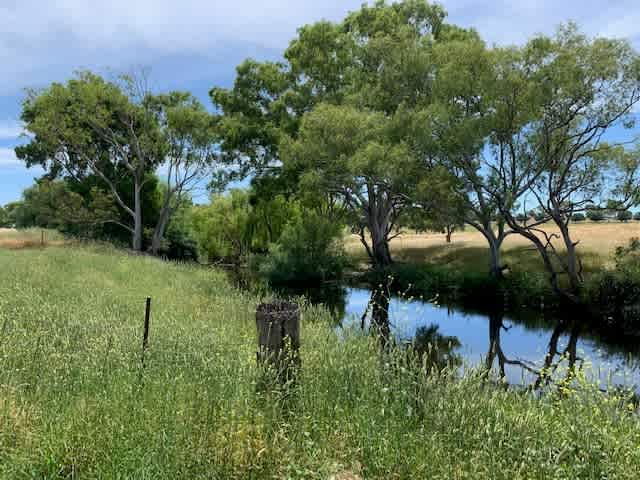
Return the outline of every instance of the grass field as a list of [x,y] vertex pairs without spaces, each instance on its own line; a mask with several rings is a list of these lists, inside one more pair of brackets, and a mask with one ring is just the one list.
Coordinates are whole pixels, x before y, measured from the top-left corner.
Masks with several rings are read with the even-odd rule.
[[[453,233],[451,244],[447,244],[444,233],[426,233],[416,234],[407,232],[392,240],[390,246],[394,259],[418,264],[425,263],[448,265],[453,268],[484,272],[488,270],[489,257],[487,243],[483,236],[474,229],[468,227],[463,231]],[[619,222],[601,223],[586,222],[572,225],[572,234],[576,240],[580,240],[579,249],[584,261],[586,271],[593,271],[611,265],[613,253],[616,247],[624,245],[633,237],[640,237],[640,222]],[[518,235],[510,235],[503,244],[503,261],[515,270],[542,270],[543,266],[538,253],[526,239]],[[346,250],[360,261],[366,260],[366,255],[358,237],[352,236],[346,240]],[[550,225],[546,230],[551,233],[555,231]],[[560,251],[564,249],[556,242]]]
[[[0,250],[0,478],[5,479],[220,479],[307,478],[334,479],[636,478],[640,467],[640,423],[633,407],[618,396],[601,394],[583,382],[539,397],[491,386],[472,374],[462,378],[427,376],[424,371],[407,367],[399,350],[381,357],[374,340],[348,331],[340,341],[325,310],[304,306],[302,322],[302,369],[296,386],[284,391],[263,392],[257,389],[255,309],[259,299],[232,288],[222,273],[209,269],[160,262],[152,258],[128,255],[105,247]],[[149,354],[144,371],[139,358],[145,296],[153,297]]]

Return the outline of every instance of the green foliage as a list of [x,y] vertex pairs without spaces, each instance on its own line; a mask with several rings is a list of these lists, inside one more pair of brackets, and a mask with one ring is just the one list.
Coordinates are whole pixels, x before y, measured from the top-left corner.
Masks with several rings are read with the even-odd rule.
[[584,214],[580,213],[576,213],[571,216],[571,220],[574,222],[581,222],[585,221],[586,218]]
[[299,188],[305,192],[315,192],[323,198],[327,195],[335,197],[348,210],[353,230],[363,233],[367,229],[371,236],[371,247],[367,250],[374,264],[385,265],[391,262],[388,247],[388,239],[402,212],[409,203],[406,196],[398,193],[407,190],[414,180],[417,166],[415,157],[407,144],[395,137],[394,121],[380,112],[362,110],[349,106],[337,106],[322,103],[304,117],[297,138],[286,138],[281,145],[281,154],[285,169],[301,172]]
[[606,270],[599,273],[589,282],[586,295],[590,297],[609,320],[615,320],[617,328],[629,332],[637,331],[640,327],[639,317],[640,309],[640,239],[632,237],[627,246],[620,246],[616,248],[615,257],[616,266],[614,270]]
[[197,262],[199,259],[199,253],[198,244],[193,231],[191,221],[191,212],[194,207],[190,199],[183,199],[175,208],[165,233],[165,237],[157,254],[170,260],[175,260],[189,262]]
[[[57,180],[41,179],[25,190],[21,201],[9,206],[11,219],[19,228],[38,227],[56,229],[66,234],[87,238],[109,240],[121,244],[127,244],[131,234],[127,227],[129,216],[114,200],[109,189],[100,178],[90,175],[80,180],[67,179]],[[141,206],[144,218],[143,226],[148,229],[152,229],[158,217],[159,205],[158,181],[156,177],[149,175],[141,191]],[[125,189],[123,199],[133,201],[133,190]],[[150,239],[146,237],[145,244]]]
[[[48,178],[65,178],[81,184],[92,183],[108,193],[122,215],[117,219],[120,226],[129,230],[133,248],[140,251],[143,247],[142,231],[153,231],[152,250],[157,251],[175,206],[187,191],[207,176],[214,158],[215,122],[201,103],[189,93],[177,92],[155,95],[145,89],[145,79],[126,76],[120,78],[120,82],[110,81],[90,72],[81,72],[65,83],[54,83],[42,91],[30,91],[23,104],[21,117],[31,135],[29,143],[16,148],[16,155],[29,166],[40,165],[47,171]],[[148,218],[144,197],[149,191],[156,193],[154,174],[161,164],[167,164],[167,187],[162,192],[164,197],[155,218]]]
[[628,222],[628,221],[633,219],[633,214],[632,212],[628,210],[624,210],[617,213],[616,217],[618,221],[624,222]]
[[190,262],[196,262],[199,258],[199,254],[197,241],[189,235],[189,232],[175,228],[169,228],[166,233],[165,246],[159,251],[159,255],[164,257],[170,260],[174,260]]
[[[0,375],[0,478],[145,478],[260,479],[265,478],[318,479],[354,475],[369,479],[457,477],[478,479],[635,478],[640,467],[639,421],[629,397],[619,393],[605,395],[582,379],[557,394],[532,395],[523,390],[498,387],[471,372],[458,379],[449,369],[429,375],[422,369],[406,369],[406,352],[394,349],[381,358],[376,340],[352,331],[337,332],[329,314],[321,308],[302,305],[302,363],[298,384],[291,391],[257,392],[255,308],[260,299],[232,288],[221,272],[93,248],[0,252],[0,320],[2,369]],[[141,321],[145,296],[153,297],[150,342],[144,371],[140,366]]]
[[406,141],[413,112],[430,102],[435,66],[432,53],[433,42],[453,40],[463,36],[462,31],[444,23],[444,9],[420,0],[389,4],[382,2],[363,6],[339,23],[324,21],[302,27],[285,52],[285,63],[246,61],[238,67],[236,80],[232,89],[215,88],[210,92],[214,103],[222,112],[218,121],[223,155],[255,171],[258,176],[283,173],[291,189],[323,196],[330,204],[338,200],[347,211],[354,230],[363,233],[367,229],[372,240],[368,251],[374,264],[391,263],[388,240],[402,209],[409,203],[408,190],[424,177],[424,171],[418,176],[417,159]]
[[235,189],[225,196],[213,196],[210,205],[194,206],[191,216],[192,228],[200,250],[200,254],[207,262],[211,262],[224,259],[233,259],[237,261],[249,253],[251,240],[249,224],[249,197],[247,192]]
[[264,253],[269,250],[269,245],[278,240],[287,222],[299,208],[296,202],[287,200],[281,195],[276,195],[270,199],[258,196],[248,190],[233,189],[227,195],[216,195],[212,197],[210,205],[194,206],[190,215],[191,229],[198,244],[201,256],[209,262],[224,260],[236,262],[244,261],[250,253]]
[[111,198],[95,187],[88,189],[85,196],[74,191],[66,181],[53,181],[43,178],[24,191],[22,199],[14,214],[18,228],[39,227],[57,229],[65,233],[77,232],[83,229],[89,229],[95,225],[100,225],[110,220],[115,221],[117,217],[117,211]]
[[0,206],[0,228],[4,227],[8,227],[11,226],[11,219],[8,211],[2,206]]
[[640,221],[640,212],[636,212],[633,216],[633,219],[636,220]]
[[302,210],[289,220],[277,242],[270,247],[270,251],[260,266],[260,273],[273,285],[312,285],[341,278],[345,263],[345,257],[341,245],[343,230],[342,224],[331,219],[325,217],[312,210]]
[[586,215],[588,219],[594,222],[599,222],[604,220],[605,216],[603,211],[599,209],[588,209]]

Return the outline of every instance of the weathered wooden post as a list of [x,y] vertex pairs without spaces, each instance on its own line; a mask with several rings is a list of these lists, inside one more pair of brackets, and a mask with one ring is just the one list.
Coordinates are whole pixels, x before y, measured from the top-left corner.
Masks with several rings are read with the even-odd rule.
[[259,304],[256,311],[256,321],[258,336],[258,348],[257,357],[258,365],[262,367],[272,367],[277,374],[279,380],[285,382],[293,379],[296,370],[300,365],[299,349],[300,345],[300,311],[298,305],[290,302],[280,302]]

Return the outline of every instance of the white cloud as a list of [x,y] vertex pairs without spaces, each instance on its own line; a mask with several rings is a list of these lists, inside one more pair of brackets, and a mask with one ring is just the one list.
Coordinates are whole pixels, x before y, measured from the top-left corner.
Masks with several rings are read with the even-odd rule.
[[111,0],[103,3],[84,0],[60,0],[53,2],[38,0],[2,0],[0,7],[0,17],[3,21],[0,37],[0,62],[3,66],[3,74],[0,78],[0,89],[16,94],[20,88],[38,86],[68,75],[72,70],[80,68],[103,68],[125,69],[133,65],[154,65],[168,56],[199,57],[203,68],[211,68],[211,61],[220,61],[218,68],[233,71],[235,65],[222,63],[231,53],[245,52],[282,51],[299,26],[322,18],[339,19],[349,11],[359,6],[361,0],[334,0],[323,2],[308,0],[238,0],[230,1],[182,0]]
[[0,169],[10,167],[19,167],[24,165],[16,156],[14,150],[11,148],[0,148]]
[[23,128],[21,123],[16,121],[0,121],[0,140],[13,140],[18,139],[23,132]]
[[[4,20],[0,32],[0,62],[3,66],[3,74],[0,78],[0,95],[18,96],[21,88],[42,86],[54,80],[67,77],[74,69],[83,68],[123,70],[135,65],[147,65],[179,84],[189,85],[192,80],[212,84],[212,76],[230,78],[238,61],[245,56],[279,55],[301,25],[324,18],[336,20],[360,6],[362,0],[207,0],[112,0],[101,2],[86,0],[1,0],[0,17]],[[635,0],[448,0],[442,0],[452,22],[475,27],[491,43],[521,43],[534,33],[553,31],[558,24],[571,19],[577,21],[590,34],[602,34],[632,38],[640,48],[640,2]]]

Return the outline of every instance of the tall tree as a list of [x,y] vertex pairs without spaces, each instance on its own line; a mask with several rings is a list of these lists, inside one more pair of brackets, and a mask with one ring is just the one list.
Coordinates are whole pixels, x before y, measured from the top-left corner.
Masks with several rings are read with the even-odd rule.
[[10,218],[9,214],[6,209],[2,206],[0,206],[0,227],[8,227],[10,224]]
[[[359,232],[362,243],[376,266],[384,267],[392,262],[388,244],[403,208],[408,204],[408,197],[400,192],[406,191],[410,180],[414,174],[411,170],[416,162],[405,144],[397,141],[393,134],[393,123],[381,113],[367,112],[346,106],[319,105],[303,119],[298,139],[284,142],[281,148],[282,159],[287,167],[302,171],[301,188],[308,191],[328,192],[339,197],[350,213]],[[369,232],[371,243],[367,239],[365,231]]]
[[[465,223],[480,232],[487,241],[489,253],[489,271],[492,277],[500,278],[505,267],[501,260],[501,247],[506,237],[513,233],[506,223],[493,192],[500,191],[503,199],[514,205],[523,194],[514,183],[500,182],[492,169],[486,168],[485,157],[489,155],[493,139],[504,134],[505,125],[512,130],[525,124],[533,113],[534,86],[527,74],[515,66],[519,62],[518,51],[510,49],[488,49],[475,32],[450,32],[451,37],[448,42],[443,41],[433,48],[437,71],[434,84],[434,101],[424,109],[414,115],[412,137],[416,149],[422,153],[425,162],[434,162],[449,173],[449,193],[457,210]],[[431,203],[436,217],[447,215],[452,201]],[[427,193],[432,190],[427,186]]]
[[[154,229],[151,246],[153,255],[158,253],[168,225],[173,214],[182,202],[192,194],[194,190],[202,186],[203,181],[214,173],[215,159],[215,127],[214,120],[201,103],[190,94],[185,92],[172,92],[161,95],[147,95],[144,102],[156,118],[160,132],[159,134],[165,144],[165,156],[163,165],[165,169],[165,183],[162,189],[162,199],[159,217]],[[217,175],[218,180],[227,180],[224,175]],[[215,172],[222,174],[222,169]]]
[[[221,110],[222,150],[234,159],[242,161],[259,174],[266,172],[282,173],[281,144],[289,145],[299,137],[303,116],[316,108],[322,109],[308,129],[313,130],[322,117],[330,127],[329,114],[358,118],[364,124],[381,115],[394,118],[395,133],[389,127],[382,142],[386,147],[374,155],[394,155],[402,149],[406,130],[402,125],[400,114],[430,100],[433,65],[430,54],[431,45],[437,41],[442,32],[455,29],[443,23],[444,13],[441,7],[419,0],[408,0],[389,5],[382,1],[355,11],[339,24],[324,21],[303,27],[285,53],[285,61],[278,63],[245,62],[238,69],[238,76],[232,90],[214,89],[211,93],[214,102]],[[363,189],[369,195],[383,195],[367,204],[386,205],[376,211],[359,208],[370,217],[365,219],[360,215],[354,220],[358,226],[375,229],[369,233],[373,239],[370,254],[374,263],[384,266],[391,261],[388,246],[389,231],[393,223],[388,205],[394,204],[394,210],[400,207],[401,192],[391,192],[389,179],[382,179],[378,171],[372,190]],[[285,169],[292,185],[297,186],[300,176],[310,173],[299,169]],[[361,132],[359,138],[349,149],[353,152],[360,150],[365,133]],[[300,167],[313,167],[310,162],[291,162]],[[389,156],[386,160],[389,165],[398,159]],[[376,157],[371,163],[385,163]],[[331,106],[341,106],[345,108],[331,110]],[[307,136],[321,133],[308,131]]]
[[[640,159],[638,152],[626,149],[625,140],[617,143],[606,142],[607,134],[618,126],[622,132],[634,126],[632,109],[640,100],[640,58],[626,41],[600,38],[590,39],[579,33],[573,24],[559,29],[554,37],[535,37],[524,48],[516,67],[531,74],[537,86],[534,114],[525,122],[511,116],[504,116],[504,124],[495,130],[491,140],[491,154],[487,159],[486,168],[491,170],[497,179],[496,188],[490,189],[511,229],[530,240],[541,254],[553,287],[562,297],[572,302],[578,302],[583,281],[582,266],[577,249],[579,241],[575,240],[569,226],[572,216],[576,213],[585,212],[590,206],[624,208],[638,202],[638,170]],[[526,195],[527,201],[534,201],[541,215],[534,221],[519,222],[512,197]],[[540,227],[547,222],[552,222],[558,233]],[[508,195],[499,186],[505,184],[514,186]],[[564,251],[558,249],[554,240],[559,240]]]
[[[134,87],[138,85],[130,79],[125,79],[131,88],[126,91],[120,86],[89,72],[82,72],[65,84],[55,83],[43,91],[30,91],[23,104],[21,119],[25,122],[25,130],[32,134],[31,143],[16,148],[16,155],[30,165],[41,165],[53,178],[63,173],[79,181],[88,175],[96,175],[107,185],[115,201],[129,216],[131,221],[126,227],[132,233],[132,248],[141,251],[143,238],[142,190],[148,178],[147,174],[153,171],[164,158],[164,147],[157,124],[150,112],[143,104],[144,92]],[[133,202],[125,202],[121,184],[129,181],[133,184]]]

